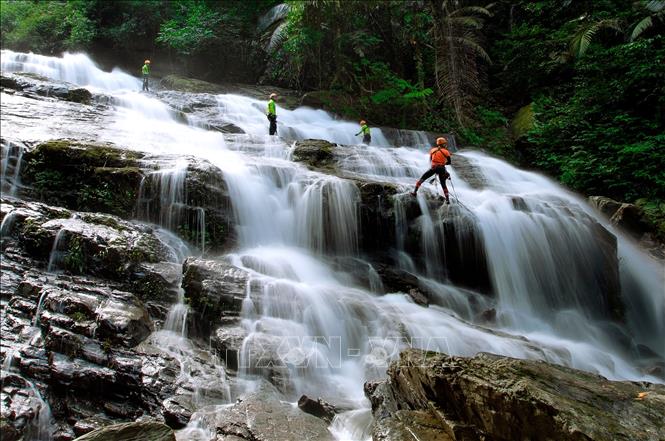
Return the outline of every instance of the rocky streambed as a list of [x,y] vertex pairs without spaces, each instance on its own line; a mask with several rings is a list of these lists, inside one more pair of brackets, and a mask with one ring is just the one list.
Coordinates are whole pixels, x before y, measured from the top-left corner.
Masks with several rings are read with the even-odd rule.
[[[168,155],[126,139],[124,145],[111,137],[114,97],[27,75],[2,76],[3,164],[1,213],[1,414],[2,440],[52,439],[56,441],[123,439],[174,440],[201,439],[232,441],[326,440],[341,436],[336,424],[358,411],[358,401],[315,395],[305,396],[279,338],[268,328],[247,328],[249,303],[254,310],[279,309],[265,276],[288,272],[249,254],[235,254],[244,232],[237,228],[239,206],[234,206],[235,188],[220,167],[198,155]],[[612,382],[597,375],[548,363],[483,354],[468,358],[407,350],[364,388],[371,407],[357,425],[356,439],[370,436],[375,440],[664,439],[665,390],[659,384]],[[339,302],[371,323],[369,299],[351,296],[359,289],[387,298],[398,294],[415,308],[428,308],[453,317],[473,331],[503,339],[539,358],[552,359],[549,350],[520,336],[494,330],[498,300],[477,215],[462,205],[441,206],[434,197],[411,200],[397,181],[361,174],[355,147],[307,139],[291,145],[283,161],[296,162],[306,184],[331,178],[343,181],[344,197],[351,197],[359,225],[353,254],[341,254],[334,217],[322,217],[320,231],[332,232],[311,245],[349,293]],[[596,314],[620,325],[626,321],[626,300],[622,297],[616,237],[589,215],[580,222],[592,231],[598,247],[592,271],[603,272],[603,287]],[[266,148],[262,142],[211,117],[215,97],[197,89],[197,95],[175,91],[159,92],[176,115],[210,121],[234,150],[255,152]],[[432,239],[447,243],[440,257],[446,271],[435,276],[456,285],[450,292],[417,276],[429,270],[422,243]],[[636,365],[654,379],[663,378],[664,364],[657,351],[643,345]],[[481,192],[487,183],[472,162],[462,160],[457,173],[471,187]],[[552,214],[517,196],[509,202],[515,211],[543,217]],[[293,170],[278,164],[266,175],[277,182]],[[413,257],[410,267],[397,265],[393,249]],[[278,291],[291,306],[299,300],[292,287]],[[430,212],[441,226],[431,231],[423,218]],[[29,134],[34,117],[44,119],[36,136]],[[323,194],[322,207],[332,206],[336,192]],[[573,356],[561,348],[559,362],[570,362]],[[249,164],[258,170],[268,167],[262,158]],[[625,351],[636,349],[626,337]],[[247,357],[256,363],[244,366]]]

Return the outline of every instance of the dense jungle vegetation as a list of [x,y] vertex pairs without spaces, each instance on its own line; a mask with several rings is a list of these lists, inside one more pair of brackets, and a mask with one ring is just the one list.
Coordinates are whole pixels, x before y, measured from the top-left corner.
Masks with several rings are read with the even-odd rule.
[[478,146],[520,164],[544,171],[573,189],[586,194],[600,194],[641,204],[665,232],[665,0],[499,0],[492,3],[474,0],[352,1],[327,0],[287,1],[285,7],[275,0],[153,0],[72,0],[68,1],[2,0],[1,5],[1,47],[50,54],[79,50],[114,53],[117,60],[136,59],[137,73],[144,56],[152,58],[155,73],[170,73],[159,62],[168,59],[189,75],[211,81],[242,79],[310,91],[309,99],[348,117],[367,119],[371,124],[456,133],[463,144]]

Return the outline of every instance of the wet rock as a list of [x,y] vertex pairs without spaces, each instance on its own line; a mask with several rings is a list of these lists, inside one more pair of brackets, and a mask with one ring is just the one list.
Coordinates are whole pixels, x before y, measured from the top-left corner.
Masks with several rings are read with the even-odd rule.
[[189,422],[195,407],[189,396],[178,395],[180,396],[170,397],[163,401],[162,406],[162,412],[166,424],[173,429],[179,429],[185,427]]
[[326,402],[320,398],[316,400],[311,399],[306,395],[302,395],[298,401],[298,407],[304,412],[312,415],[325,421],[330,424],[337,412],[336,408],[332,405]]
[[165,89],[173,90],[181,92],[196,93],[209,93],[213,94],[218,93],[222,93],[223,89],[220,85],[197,79],[184,77],[183,76],[172,74],[174,75],[168,75],[161,79],[159,84],[160,88]]
[[402,353],[399,360],[390,365],[387,381],[365,384],[365,392],[371,402],[374,416],[373,440],[402,440],[409,433],[421,439],[454,440],[480,439],[635,440],[658,440],[663,436],[662,416],[665,411],[665,386],[644,383],[613,382],[597,375],[539,361],[521,360],[487,354],[481,354],[471,358],[453,357],[437,353],[409,350]]
[[394,196],[399,192],[395,185],[386,183],[372,182],[356,180],[356,185],[358,188],[360,196],[360,240],[361,248],[368,252],[384,250],[389,246],[395,243],[395,217]]
[[126,346],[131,347],[139,343],[152,331],[153,327],[152,323],[148,314],[142,303],[131,294],[118,292],[114,292],[112,296],[105,300],[95,312],[98,326],[97,333],[100,339],[107,339],[115,343],[120,343]]
[[224,361],[226,368],[237,372],[239,365],[240,353],[244,339],[247,337],[247,332],[240,326],[230,326],[226,325],[217,329],[211,338],[211,342],[217,350],[217,352]]
[[210,124],[208,129],[218,131],[222,133],[235,134],[244,134],[245,132],[243,129],[231,123],[222,123],[218,124]]
[[113,422],[107,418],[97,415],[80,420],[75,423],[73,427],[74,432],[76,436],[81,436],[88,433],[93,431],[113,424]]
[[495,323],[496,321],[496,317],[497,313],[495,308],[491,308],[485,310],[479,314],[479,318],[481,323]]
[[157,422],[133,422],[129,423],[115,424],[98,429],[84,435],[76,439],[76,441],[175,441],[176,439],[173,430],[164,424]]
[[183,265],[184,273],[182,285],[191,308],[201,317],[197,321],[203,330],[209,328],[220,321],[222,317],[237,316],[241,310],[243,300],[246,296],[245,292],[248,278],[247,272],[223,261],[215,261],[196,258],[188,258]]
[[204,418],[222,439],[236,439],[248,441],[271,441],[296,440],[311,441],[333,441],[333,437],[327,428],[328,424],[324,420],[308,414],[293,406],[281,400],[281,396],[272,389],[265,387],[258,392],[243,397],[233,406],[220,409],[216,406],[202,409],[195,414]]
[[1,75],[0,78],[0,87],[16,90],[23,90],[24,87],[17,81],[17,79],[12,76],[7,76]]
[[[203,251],[218,251],[227,247],[233,237],[233,210],[225,179],[221,170],[207,161],[190,157],[184,158],[188,163],[184,176],[166,176],[161,172],[149,172],[141,187],[139,206],[139,217],[164,226],[177,233],[181,238]],[[160,157],[143,159],[148,164],[155,164],[168,169],[174,166],[172,159],[166,162]],[[164,206],[164,192],[181,192],[180,201],[167,201],[173,206]]]
[[643,210],[635,204],[623,203],[619,202],[607,197],[599,196],[590,196],[588,199],[591,205],[606,216],[614,226],[618,227],[629,233],[634,239],[639,239],[645,235],[654,231],[655,227],[646,220]]
[[421,292],[420,290],[416,289],[410,289],[408,293],[409,297],[417,304],[423,306],[428,306],[429,304],[429,300],[426,295]]
[[180,264],[172,262],[159,262],[153,263],[145,262],[141,262],[132,266],[129,271],[128,284],[131,292],[137,295],[138,298],[145,303],[152,316],[157,317],[163,316],[163,309],[176,301],[180,284],[182,268]]
[[473,189],[481,190],[487,186],[487,182],[479,167],[473,164],[471,160],[462,155],[454,155],[451,167],[455,172],[459,176]]
[[0,426],[2,430],[2,439],[12,439],[16,440],[27,439],[36,439],[39,435],[39,423],[47,424],[48,422],[39,420],[48,417],[48,412],[44,413],[46,404],[42,399],[35,387],[24,378],[18,375],[10,374],[3,370],[0,379],[1,396],[0,403]]
[[309,139],[301,141],[297,141],[293,153],[293,160],[295,161],[304,163],[311,168],[319,170],[329,168],[333,166],[335,161],[334,152],[335,146],[337,145],[324,140]]
[[75,102],[83,104],[89,104],[92,98],[92,94],[87,89],[81,88],[74,89],[69,89],[65,98],[68,101]]

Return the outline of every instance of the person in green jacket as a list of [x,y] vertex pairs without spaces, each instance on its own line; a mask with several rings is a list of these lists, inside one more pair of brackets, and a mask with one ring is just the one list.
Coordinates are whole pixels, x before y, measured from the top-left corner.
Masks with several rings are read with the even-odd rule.
[[150,73],[150,60],[145,60],[144,64],[142,68],[143,82],[143,86],[142,90],[145,91],[149,91],[148,82],[149,77]]
[[278,96],[274,93],[271,93],[270,98],[268,102],[267,109],[267,117],[270,122],[269,131],[269,135],[275,135],[277,131],[276,116],[276,109],[275,98]]
[[363,136],[363,143],[368,144],[368,146],[371,142],[371,138],[370,129],[364,120],[360,120],[361,130],[356,134],[354,135],[356,136],[360,135],[362,132]]

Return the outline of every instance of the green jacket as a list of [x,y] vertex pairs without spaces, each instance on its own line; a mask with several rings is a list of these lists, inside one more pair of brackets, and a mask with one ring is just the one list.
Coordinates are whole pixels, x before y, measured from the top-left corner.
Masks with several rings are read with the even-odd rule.
[[274,100],[272,99],[270,99],[268,103],[267,110],[268,115],[275,115],[276,117],[276,105]]
[[143,75],[149,75],[150,73],[150,66],[148,64],[144,64],[142,68],[142,71]]
[[367,124],[365,124],[361,126],[361,128],[360,132],[357,133],[356,136],[362,133],[364,135],[370,135],[370,129]]

